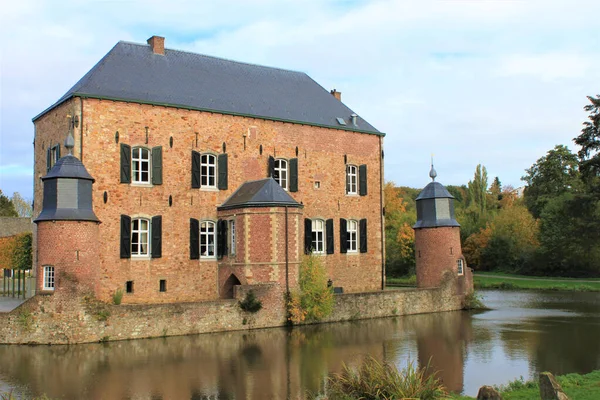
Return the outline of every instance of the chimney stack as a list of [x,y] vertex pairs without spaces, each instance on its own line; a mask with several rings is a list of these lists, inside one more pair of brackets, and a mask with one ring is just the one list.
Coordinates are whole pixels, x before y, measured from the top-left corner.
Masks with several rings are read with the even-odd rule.
[[334,89],[329,92],[339,101],[341,101],[341,92],[339,92],[335,89]]
[[151,47],[154,54],[164,55],[165,54],[165,50],[164,45],[165,38],[160,36],[151,36],[147,41],[147,42],[150,46]]

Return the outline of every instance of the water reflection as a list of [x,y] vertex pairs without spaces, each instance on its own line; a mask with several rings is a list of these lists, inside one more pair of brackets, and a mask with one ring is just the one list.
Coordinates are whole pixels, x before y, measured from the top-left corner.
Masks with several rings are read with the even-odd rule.
[[600,317],[598,311],[600,294],[580,293],[557,294],[507,293],[489,291],[485,293],[485,301],[496,310],[477,314],[455,312],[311,326],[291,330],[277,329],[71,346],[0,346],[0,388],[14,388],[17,394],[34,395],[45,393],[52,398],[71,399],[302,399],[308,391],[315,393],[323,390],[327,374],[341,371],[344,363],[357,366],[368,355],[404,366],[409,358],[423,365],[430,361],[449,390],[475,395],[481,384],[500,384],[521,376],[532,376],[545,369],[558,373],[577,372],[584,373],[600,368]]

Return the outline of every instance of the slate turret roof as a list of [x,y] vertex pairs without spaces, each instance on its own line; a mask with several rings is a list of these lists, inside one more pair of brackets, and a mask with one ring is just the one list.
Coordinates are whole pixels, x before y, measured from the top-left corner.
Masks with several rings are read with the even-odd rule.
[[298,208],[303,206],[295,200],[272,178],[244,182],[217,210],[223,210],[235,208],[256,207],[281,207],[285,206]]
[[[164,55],[155,54],[150,45],[120,41],[97,64],[53,105],[34,118],[34,121],[58,105],[74,97],[93,98],[168,106],[234,115],[246,116],[382,135],[379,131],[358,115],[355,126],[351,117],[354,112],[304,73],[239,62],[182,51],[165,49]],[[338,118],[343,119],[347,125],[340,125]]]

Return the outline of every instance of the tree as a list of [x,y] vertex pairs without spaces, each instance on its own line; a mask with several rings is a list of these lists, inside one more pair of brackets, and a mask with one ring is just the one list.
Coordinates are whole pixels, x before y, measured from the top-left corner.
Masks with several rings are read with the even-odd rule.
[[23,198],[18,192],[14,192],[11,201],[19,217],[31,217],[33,212],[31,202]]
[[300,267],[299,276],[299,291],[291,292],[288,304],[289,320],[293,323],[299,323],[303,321],[318,321],[328,316],[333,310],[334,301],[333,294],[333,288],[328,286],[327,271],[322,261],[321,257],[311,254],[303,257]]
[[484,215],[487,209],[486,198],[487,191],[488,187],[488,180],[486,167],[478,164],[475,171],[473,180],[468,182],[469,198],[469,206],[473,206],[476,208],[480,215]]
[[27,270],[31,269],[32,265],[32,233],[24,233],[17,236],[16,237],[15,245],[14,245],[12,253],[12,268],[16,269]]
[[18,214],[13,204],[8,197],[3,194],[1,188],[0,190],[0,217],[18,217]]
[[415,199],[418,194],[418,190],[401,187],[395,187],[394,182],[387,182],[384,187],[386,222],[385,232],[386,240],[386,275],[391,276],[401,276],[406,275],[414,271],[415,264],[414,251],[414,231],[412,228],[416,221],[416,212]]
[[581,147],[578,153],[580,160],[580,169],[584,178],[589,185],[597,190],[600,186],[598,180],[600,172],[600,94],[595,97],[587,96],[591,104],[584,106],[584,110],[590,113],[588,117],[589,121],[585,121],[580,135],[574,139],[574,142]]
[[556,145],[552,150],[548,151],[546,155],[538,159],[530,168],[526,170],[526,175],[521,178],[527,185],[524,192],[524,199],[526,205],[536,219],[540,217],[546,204],[549,200],[566,193],[575,193],[581,190],[582,186],[580,178],[578,158],[566,146],[560,145]]

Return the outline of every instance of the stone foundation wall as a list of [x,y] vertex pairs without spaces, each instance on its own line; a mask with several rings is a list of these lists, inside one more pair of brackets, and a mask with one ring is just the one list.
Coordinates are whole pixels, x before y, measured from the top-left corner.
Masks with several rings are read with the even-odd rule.
[[[50,295],[37,295],[10,313],[0,314],[0,343],[11,344],[67,344],[195,334],[213,332],[242,330],[283,326],[286,322],[286,312],[283,287],[278,284],[244,285],[236,287],[235,298],[208,302],[145,305],[127,304],[115,305],[99,302],[92,296],[77,292],[74,284],[70,289]],[[331,322],[457,310],[462,307],[462,296],[456,294],[456,278],[448,275],[441,288],[388,290],[379,292],[342,294],[335,296],[334,314],[322,322]],[[263,309],[254,314],[242,311],[238,303],[252,289],[263,304]]]

